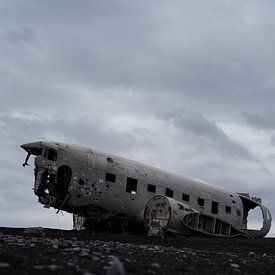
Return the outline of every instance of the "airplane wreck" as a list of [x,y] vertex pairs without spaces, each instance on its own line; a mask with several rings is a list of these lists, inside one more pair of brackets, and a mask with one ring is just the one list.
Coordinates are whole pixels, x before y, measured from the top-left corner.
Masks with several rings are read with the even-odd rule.
[[[150,166],[120,157],[98,151],[94,149],[62,143],[39,141],[25,144],[21,146],[28,154],[23,166],[29,165],[28,162],[31,155],[35,156],[35,165],[34,174],[35,178],[34,193],[45,207],[51,207],[73,213],[76,227],[82,230],[84,221],[87,225],[97,221],[118,221],[125,225],[129,222],[143,225],[148,236],[164,236],[167,231],[182,234],[196,234],[209,236],[230,237],[243,236],[253,238],[262,238],[270,231],[272,218],[269,210],[261,204],[261,199],[252,197],[248,194],[228,192],[224,190],[195,180],[184,178]],[[262,227],[258,230],[248,228],[247,224],[249,212],[258,207],[262,212]]]

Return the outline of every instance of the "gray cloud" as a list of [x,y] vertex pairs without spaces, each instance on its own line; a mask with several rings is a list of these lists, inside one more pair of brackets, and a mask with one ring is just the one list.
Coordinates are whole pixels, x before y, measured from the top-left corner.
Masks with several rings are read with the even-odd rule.
[[[0,207],[8,211],[0,217],[4,224],[17,224],[9,217],[19,217],[20,213],[30,213],[35,216],[26,220],[26,224],[41,222],[41,212],[36,212],[35,198],[32,194],[32,173],[26,169],[21,169],[21,164],[25,156],[18,146],[25,142],[44,139],[70,142],[94,147],[141,161],[179,174],[203,179],[232,191],[251,191],[264,198],[274,213],[275,207],[270,194],[274,193],[274,165],[273,148],[270,143],[275,144],[274,132],[275,88],[274,74],[275,68],[275,24],[274,20],[275,6],[274,1],[201,1],[197,2],[187,1],[92,1],[38,1],[34,0],[20,1],[13,0],[0,2],[0,155],[1,169],[0,182],[1,186]],[[53,222],[47,215],[46,222],[56,226],[56,217]],[[21,201],[21,212],[16,208]]]
[[272,113],[268,114],[264,113],[243,112],[243,116],[248,124],[254,127],[262,129],[273,130],[275,129],[275,119]]
[[19,27],[17,28],[9,28],[6,30],[6,34],[7,40],[8,40],[12,43],[19,43],[30,42],[34,39],[35,35],[32,29],[24,27]]
[[244,159],[251,161],[256,160],[252,153],[244,145],[237,141],[232,140],[223,130],[223,129],[219,127],[215,121],[207,119],[202,115],[198,113],[190,111],[185,112],[181,111],[179,112],[175,112],[172,114],[164,115],[165,119],[172,122],[174,125],[182,130],[182,135],[185,135],[187,130],[191,135],[190,142],[200,143],[207,147],[211,147],[212,150],[217,150],[219,154],[224,155],[229,158]]

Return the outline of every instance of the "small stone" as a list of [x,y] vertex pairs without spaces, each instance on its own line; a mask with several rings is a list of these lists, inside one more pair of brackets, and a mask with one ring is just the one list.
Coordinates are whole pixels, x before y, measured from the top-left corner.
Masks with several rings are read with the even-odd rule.
[[6,268],[10,267],[10,264],[5,262],[0,262],[0,268]]
[[33,227],[31,228],[32,227],[25,229],[23,233],[25,235],[31,236],[42,237],[45,235],[44,232],[43,228],[41,227]]
[[152,263],[151,266],[156,268],[160,268],[160,264],[156,263]]
[[267,256],[267,254],[265,253],[261,256],[264,258],[268,257]]
[[103,257],[103,255],[102,254],[97,252],[93,252],[93,255],[100,256],[98,257]]
[[92,259],[93,262],[96,262],[100,260],[101,259],[97,256],[93,256]]
[[249,257],[255,257],[256,253],[255,255],[255,252],[250,251],[248,254]]
[[55,238],[52,242],[53,246],[53,248],[58,249],[59,245],[59,241],[56,239]]
[[16,241],[21,244],[24,243],[24,239],[18,238],[17,237]]
[[88,257],[89,255],[88,251],[89,253],[89,250],[87,249],[81,249],[80,253],[79,254],[80,257]]
[[116,256],[112,256],[113,260],[112,258],[111,265],[107,271],[107,275],[122,275],[126,274],[124,267],[120,260]]
[[237,269],[240,267],[238,264],[231,263],[230,266]]
[[60,268],[58,267],[60,266],[58,266],[54,264],[50,265],[49,264],[48,268],[54,271]]

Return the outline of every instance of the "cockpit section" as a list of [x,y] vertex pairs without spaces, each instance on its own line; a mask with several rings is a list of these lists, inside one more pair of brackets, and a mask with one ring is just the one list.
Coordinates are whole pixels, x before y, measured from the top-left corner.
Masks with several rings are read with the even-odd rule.
[[36,142],[25,144],[21,146],[27,153],[27,155],[23,166],[29,165],[28,162],[31,155],[35,155],[35,166],[34,173],[35,175],[34,192],[38,197],[40,202],[47,207],[52,207],[60,209],[66,204],[70,197],[69,193],[69,189],[72,179],[72,175],[73,171],[68,162],[62,153],[62,149],[58,143],[50,142],[44,142]]

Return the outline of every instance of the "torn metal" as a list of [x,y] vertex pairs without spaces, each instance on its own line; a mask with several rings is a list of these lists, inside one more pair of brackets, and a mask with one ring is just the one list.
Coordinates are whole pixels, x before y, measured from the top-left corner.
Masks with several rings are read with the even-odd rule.
[[[201,182],[182,177],[136,162],[89,148],[62,143],[38,141],[20,146],[28,153],[23,165],[27,166],[31,155],[35,156],[34,183],[34,192],[40,202],[46,207],[53,207],[58,211],[63,210],[74,214],[74,228],[79,231],[93,222],[104,221],[110,223],[119,221],[124,225],[130,222],[144,225],[144,228],[149,236],[158,236],[163,237],[167,231],[182,234],[195,234],[226,237],[243,236],[254,238],[264,237],[270,231],[272,218],[268,209],[262,205],[261,199],[252,197],[248,194],[228,192]],[[261,209],[262,217],[262,227],[258,230],[247,228],[247,221],[250,214],[255,208]]]

